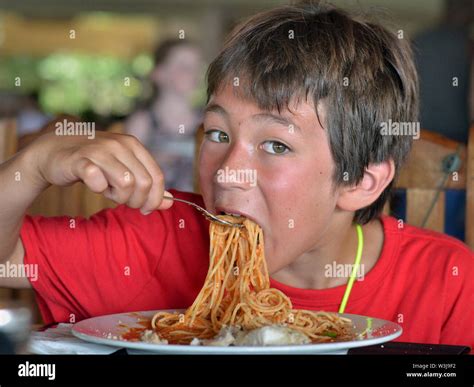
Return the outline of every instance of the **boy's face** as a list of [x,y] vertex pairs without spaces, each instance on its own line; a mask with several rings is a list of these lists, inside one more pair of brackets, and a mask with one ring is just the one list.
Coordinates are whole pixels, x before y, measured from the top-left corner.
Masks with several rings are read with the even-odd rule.
[[[312,103],[304,102],[291,106],[291,111],[271,112],[260,110],[255,103],[243,100],[234,95],[232,86],[224,86],[212,97],[207,107],[204,122],[205,137],[202,145],[199,168],[201,189],[206,208],[219,215],[222,211],[232,213],[240,213],[258,223],[263,228],[266,258],[270,273],[276,272],[324,243],[326,231],[332,222],[339,192],[333,188],[332,179],[334,164],[330,151],[327,133],[320,125]],[[325,114],[319,109],[321,118]]]

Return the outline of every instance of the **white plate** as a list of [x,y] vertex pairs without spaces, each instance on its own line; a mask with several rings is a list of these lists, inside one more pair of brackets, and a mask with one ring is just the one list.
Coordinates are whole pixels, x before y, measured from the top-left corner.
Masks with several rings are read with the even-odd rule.
[[[123,313],[90,318],[76,323],[72,329],[73,335],[88,342],[163,354],[328,354],[345,354],[349,348],[361,347],[378,344],[394,340],[402,334],[402,327],[390,321],[351,314],[343,314],[339,315],[352,319],[353,324],[353,332],[357,335],[362,335],[366,331],[364,335],[352,341],[314,344],[280,346],[252,347],[229,347],[207,346],[173,345],[161,345],[143,342],[125,340],[120,336],[131,328],[141,328],[139,321],[151,318],[157,311],[144,311],[146,312]],[[371,329],[367,331],[368,321],[372,320]],[[171,311],[182,312],[182,310],[168,310]]]

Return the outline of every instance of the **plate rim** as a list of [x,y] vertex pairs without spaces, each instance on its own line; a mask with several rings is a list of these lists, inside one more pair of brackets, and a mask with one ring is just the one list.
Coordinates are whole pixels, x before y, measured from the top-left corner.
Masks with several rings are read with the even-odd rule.
[[387,335],[380,337],[339,342],[323,343],[315,343],[296,345],[268,346],[199,346],[168,344],[164,345],[144,342],[128,341],[121,338],[111,338],[96,336],[84,333],[80,331],[82,325],[90,323],[91,320],[103,318],[112,318],[116,315],[119,322],[119,316],[126,316],[130,317],[133,313],[139,315],[144,313],[151,314],[159,311],[176,312],[181,312],[185,309],[173,309],[153,310],[117,313],[91,317],[80,321],[74,324],[71,330],[72,334],[76,337],[87,342],[121,348],[126,348],[143,351],[149,353],[166,353],[170,354],[174,353],[201,354],[221,354],[225,353],[232,354],[278,354],[301,353],[325,353],[336,352],[353,348],[362,347],[379,344],[394,340],[402,335],[403,329],[400,325],[392,321],[378,318],[355,314],[331,312],[349,318],[352,316],[359,318],[370,318],[392,324],[398,327],[396,331]]

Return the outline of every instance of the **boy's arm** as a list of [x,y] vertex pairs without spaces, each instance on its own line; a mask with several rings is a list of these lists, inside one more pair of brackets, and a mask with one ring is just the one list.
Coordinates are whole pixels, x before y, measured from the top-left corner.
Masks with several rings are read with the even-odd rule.
[[[24,249],[22,242],[19,235],[23,218],[26,211],[34,200],[48,185],[43,182],[31,172],[35,170],[27,166],[35,163],[31,153],[21,152],[11,159],[0,165],[0,245],[0,264],[4,264],[8,261],[12,264],[18,265],[23,263]],[[26,277],[14,277],[12,278],[8,277],[0,277],[0,287],[21,288],[26,288],[30,287],[30,283]]]
[[[7,262],[19,264],[23,262],[24,248],[19,236],[25,212],[37,196],[51,184],[62,186],[69,185],[81,180],[92,192],[98,192],[120,204],[126,204],[133,208],[140,208],[145,214],[155,209],[166,209],[172,205],[172,201],[162,201],[164,191],[163,176],[160,169],[152,157],[138,140],[131,136],[97,132],[94,139],[83,136],[59,136],[52,132],[40,137],[8,161],[0,165],[0,265]],[[0,287],[29,287],[28,280],[24,278],[0,278]]]

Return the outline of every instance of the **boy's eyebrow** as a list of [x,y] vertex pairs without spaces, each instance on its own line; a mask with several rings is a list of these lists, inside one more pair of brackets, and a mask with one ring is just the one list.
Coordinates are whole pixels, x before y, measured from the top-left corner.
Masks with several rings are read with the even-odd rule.
[[253,118],[254,118],[258,120],[269,120],[287,127],[288,129],[291,127],[297,131],[301,132],[301,131],[300,127],[295,124],[294,122],[287,118],[286,117],[270,113],[261,113],[253,116]]
[[[258,113],[251,117],[257,120],[269,120],[290,128],[288,127],[292,126],[296,130],[301,132],[301,128],[294,123],[294,122],[287,118],[282,116],[270,113]],[[204,113],[214,112],[223,116],[228,119],[229,114],[223,107],[217,104],[210,104],[205,107]]]
[[228,118],[229,115],[227,111],[221,106],[217,104],[210,104],[205,107],[204,114],[206,114],[210,112],[213,112],[221,115],[225,117],[226,118]]

